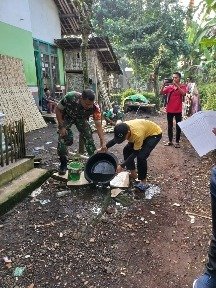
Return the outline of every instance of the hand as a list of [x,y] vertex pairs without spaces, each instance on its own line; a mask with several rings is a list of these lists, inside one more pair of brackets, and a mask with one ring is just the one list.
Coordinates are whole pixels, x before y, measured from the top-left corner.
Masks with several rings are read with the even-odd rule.
[[123,167],[120,165],[118,165],[116,171],[118,173],[122,172],[123,171]]
[[216,136],[216,128],[213,128],[212,131]]
[[108,149],[105,144],[102,144],[101,147],[101,151],[105,153],[109,150]]
[[178,88],[179,88],[179,84],[175,81],[173,79],[173,85],[177,87]]
[[61,137],[65,137],[67,134],[67,129],[64,127],[63,127],[59,129],[59,133]]
[[106,153],[108,151],[108,147],[107,149],[106,145],[102,145],[98,150],[97,148],[97,152],[100,153]]

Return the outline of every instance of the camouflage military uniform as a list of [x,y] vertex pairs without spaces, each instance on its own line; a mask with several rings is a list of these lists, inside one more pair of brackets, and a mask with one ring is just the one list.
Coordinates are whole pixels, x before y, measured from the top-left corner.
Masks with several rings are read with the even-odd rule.
[[64,124],[63,125],[67,130],[67,135],[63,137],[59,134],[58,143],[58,154],[60,158],[64,157],[68,155],[68,149],[67,147],[73,144],[73,133],[70,127],[74,124],[82,135],[85,145],[87,151],[89,155],[93,155],[96,148],[93,140],[92,133],[90,126],[88,122],[89,116],[93,115],[94,120],[101,120],[101,115],[99,107],[94,103],[93,107],[87,110],[84,109],[80,102],[81,94],[77,92],[73,91],[66,94],[61,100],[58,105],[58,107],[63,113]]

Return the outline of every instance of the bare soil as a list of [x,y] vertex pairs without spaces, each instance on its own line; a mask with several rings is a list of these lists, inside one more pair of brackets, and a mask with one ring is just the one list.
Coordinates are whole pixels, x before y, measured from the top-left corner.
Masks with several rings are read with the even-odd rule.
[[[4,260],[0,261],[0,288],[38,288],[71,287],[104,288],[108,287],[117,288],[181,288],[192,287],[193,279],[203,272],[207,254],[208,244],[211,234],[211,213],[209,189],[209,183],[210,171],[215,162],[215,155],[212,153],[207,156],[200,158],[183,135],[180,149],[163,146],[167,139],[165,114],[157,116],[150,116],[150,120],[155,121],[163,128],[164,134],[161,141],[149,157],[149,182],[160,187],[161,193],[150,200],[134,198],[131,189],[126,191],[116,200],[110,199],[110,190],[106,188],[91,187],[79,189],[70,189],[62,182],[50,178],[41,186],[42,191],[37,200],[50,200],[45,204],[34,200],[30,196],[0,218],[0,258],[7,256],[12,262],[10,268],[6,267]],[[47,128],[29,133],[26,138],[28,154],[34,153],[38,158],[42,158],[41,167],[49,169],[58,169],[58,159],[56,153],[57,137],[55,124],[49,123]],[[110,150],[121,159],[123,145],[116,145]],[[21,276],[14,276],[15,267],[25,267]],[[70,191],[62,197],[57,197],[58,191]],[[136,114],[130,113],[127,118],[135,118]],[[147,117],[147,114],[138,114],[139,118]],[[112,134],[106,134],[106,140],[111,139]],[[44,146],[44,150],[34,148]],[[78,148],[76,142],[72,149]],[[78,139],[76,131],[74,139]]]

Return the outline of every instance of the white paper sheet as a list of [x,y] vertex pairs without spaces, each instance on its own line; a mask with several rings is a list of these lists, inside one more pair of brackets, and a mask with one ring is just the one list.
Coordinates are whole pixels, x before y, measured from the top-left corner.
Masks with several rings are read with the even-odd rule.
[[202,156],[215,149],[216,149],[216,137],[214,133],[212,131],[213,128],[216,128],[216,111],[201,111],[194,114],[194,115],[183,121],[178,123],[178,124],[185,135],[188,139],[199,155],[200,156]]

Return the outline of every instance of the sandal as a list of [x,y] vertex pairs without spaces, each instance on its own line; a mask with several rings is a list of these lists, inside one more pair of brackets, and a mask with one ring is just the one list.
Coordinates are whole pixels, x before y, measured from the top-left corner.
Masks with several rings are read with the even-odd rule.
[[134,187],[135,188],[139,189],[141,192],[145,192],[150,186],[148,184],[138,183],[139,184],[135,184]]
[[177,143],[173,146],[176,148],[180,148],[180,144],[178,143]]
[[163,145],[165,146],[173,146],[173,143],[171,142],[167,142],[167,143]]

